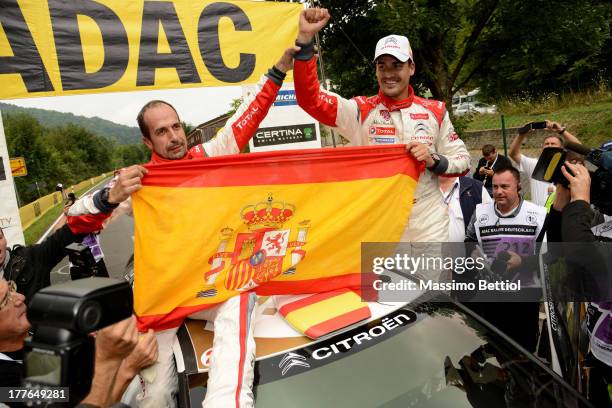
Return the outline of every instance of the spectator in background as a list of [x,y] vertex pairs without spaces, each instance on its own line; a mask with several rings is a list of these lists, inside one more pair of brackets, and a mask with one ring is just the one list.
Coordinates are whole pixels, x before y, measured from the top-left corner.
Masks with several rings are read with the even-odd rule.
[[492,181],[494,171],[500,168],[504,168],[513,165],[507,157],[497,153],[494,145],[487,144],[482,147],[482,157],[479,161],[475,172],[473,178],[482,182],[490,196],[493,196]]
[[64,188],[62,183],[58,183],[55,189],[56,191],[61,193],[63,198],[66,198],[64,192]]
[[[530,199],[535,204],[541,206],[545,206],[550,195],[554,190],[554,184],[543,182],[531,178],[533,172],[538,161],[538,157],[530,157],[526,156],[521,153],[521,146],[524,140],[532,130],[530,130],[525,133],[519,133],[512,142],[509,151],[509,155],[518,165],[518,169],[530,178]],[[565,141],[580,143],[580,141],[564,127],[556,122],[546,120],[546,131],[553,132],[545,138],[543,142],[542,148],[553,147],[563,148]]]
[[464,242],[466,228],[477,205],[481,203],[487,203],[493,201],[484,187],[483,183],[477,180],[464,176],[454,178],[442,177],[438,177],[439,184],[447,214],[449,215],[449,242]]
[[[525,287],[534,283],[538,260],[537,251],[538,243],[542,242],[544,234],[545,208],[524,200],[520,195],[520,175],[517,169],[510,166],[497,169],[493,175],[494,201],[477,205],[466,231],[465,242],[477,243],[490,261],[504,262],[503,268],[496,271],[501,279],[520,280]],[[507,334],[529,351],[534,353],[537,341],[539,310],[539,302],[505,302],[473,302],[469,306],[484,318]]]

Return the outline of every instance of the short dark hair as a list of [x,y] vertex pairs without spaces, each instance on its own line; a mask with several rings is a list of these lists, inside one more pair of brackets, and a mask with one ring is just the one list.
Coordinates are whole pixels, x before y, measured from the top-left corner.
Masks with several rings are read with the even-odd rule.
[[503,173],[508,171],[511,172],[514,177],[519,185],[520,185],[520,174],[518,170],[514,167],[512,166],[502,166],[494,170],[494,175]]
[[486,156],[496,151],[496,147],[490,144],[485,144],[482,148],[482,152],[483,156]]
[[168,106],[173,109],[177,116],[179,117],[178,113],[174,107],[169,103],[165,101],[159,100],[153,100],[146,103],[141,109],[137,116],[137,122],[141,132],[144,137],[150,139],[150,136],[148,128],[144,121],[144,115],[149,109],[159,105],[164,104]]

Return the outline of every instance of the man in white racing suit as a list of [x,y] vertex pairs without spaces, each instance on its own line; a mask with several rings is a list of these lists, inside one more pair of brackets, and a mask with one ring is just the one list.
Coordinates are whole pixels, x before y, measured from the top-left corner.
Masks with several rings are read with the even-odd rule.
[[[151,101],[142,108],[137,118],[145,144],[152,152],[151,163],[159,163],[170,160],[184,160],[239,153],[253,135],[275,100],[286,74],[292,67],[293,55],[299,48],[294,47],[285,51],[282,57],[259,82],[256,92],[246,98],[236,112],[212,140],[188,149],[186,137],[177,113],[171,105],[163,101]],[[214,321],[213,352],[211,356],[207,394],[202,406],[209,407],[250,407],[254,405],[252,387],[254,375],[255,342],[253,336],[253,316],[256,300],[254,293],[244,293],[228,300],[217,307],[199,312],[189,317]],[[140,407],[176,407],[175,397],[178,390],[178,381],[172,348],[177,328],[156,332],[159,354],[158,361],[148,373],[141,373],[141,389],[137,399]],[[78,200],[69,211],[69,215],[90,214],[92,223],[103,223],[120,204],[131,215],[131,194],[142,187],[141,180],[147,171],[143,166],[135,165],[122,170],[106,187],[92,195]]]
[[333,127],[354,145],[368,145],[406,143],[407,149],[416,159],[425,163],[427,169],[420,177],[414,198],[414,204],[408,226],[402,237],[402,241],[419,242],[446,242],[448,238],[448,220],[438,182],[438,175],[453,177],[464,176],[470,169],[470,156],[464,144],[455,132],[443,102],[416,97],[409,82],[416,69],[408,39],[404,36],[390,35],[378,41],[374,58],[379,89],[378,95],[371,97],[358,96],[349,100],[320,88],[316,70],[313,41],[314,35],[325,26],[330,17],[326,9],[305,9],[300,16],[299,31],[296,43],[302,49],[295,55],[294,76],[296,95],[299,105],[314,118],[327,125]]

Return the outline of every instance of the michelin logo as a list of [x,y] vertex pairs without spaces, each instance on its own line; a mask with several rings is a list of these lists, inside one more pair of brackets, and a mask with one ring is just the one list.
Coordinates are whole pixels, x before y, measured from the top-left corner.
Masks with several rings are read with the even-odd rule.
[[273,105],[276,106],[282,106],[297,105],[297,101],[296,97],[295,92],[294,90],[280,90]]

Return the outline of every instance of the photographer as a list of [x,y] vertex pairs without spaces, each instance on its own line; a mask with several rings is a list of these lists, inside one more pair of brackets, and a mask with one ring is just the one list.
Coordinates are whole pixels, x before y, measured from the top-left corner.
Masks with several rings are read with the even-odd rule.
[[[109,401],[118,401],[132,379],[140,370],[154,363],[157,358],[157,345],[153,331],[149,331],[138,340],[134,316],[109,326],[99,331],[96,338],[96,353],[94,377],[90,393],[84,402],[96,406],[107,406]],[[0,387],[20,387],[25,376],[23,361],[23,346],[31,326],[26,314],[27,309],[24,296],[16,291],[14,282],[9,282],[0,278]]]
[[16,245],[10,248],[2,229],[0,227],[0,278],[15,282],[17,292],[23,294],[28,301],[39,290],[50,285],[50,274],[53,268],[67,255],[65,247],[75,242],[79,242],[88,234],[102,229],[102,220],[108,216],[104,214],[97,215],[85,214],[84,215],[68,216],[65,225],[55,231],[41,243],[27,246]]
[[65,247],[74,242],[81,240],[83,236],[72,230],[69,225],[64,225],[41,243],[29,246],[16,245],[8,249],[8,244],[2,229],[0,229],[0,277],[16,282],[18,292],[24,295],[29,300],[36,292],[42,288],[50,285],[50,271],[66,256]]
[[[612,399],[608,392],[608,388],[612,382],[612,306],[610,288],[610,271],[612,271],[612,251],[610,246],[612,222],[600,212],[591,208],[591,177],[587,168],[581,164],[566,162],[560,170],[569,183],[569,189],[558,183],[556,189],[556,197],[546,221],[548,238],[552,242],[571,242],[573,246],[563,249],[563,255],[571,272],[566,286],[572,288],[574,295],[584,300],[594,300],[587,305],[586,328],[589,335],[590,351],[585,359],[584,366],[590,366],[589,385],[589,400],[599,406],[605,406],[612,403]],[[587,244],[578,246],[578,242]]]
[[518,134],[512,142],[509,151],[509,155],[518,165],[518,169],[530,178],[530,192],[531,201],[540,206],[545,206],[549,196],[554,190],[553,184],[535,180],[531,177],[537,163],[538,159],[524,155],[521,151],[521,145],[530,132],[537,129],[545,129],[550,132],[555,132],[547,135],[543,141],[542,148],[551,147],[563,147],[564,142],[568,142],[581,143],[578,139],[557,122],[547,120],[544,122],[535,122],[529,123],[519,129]]

